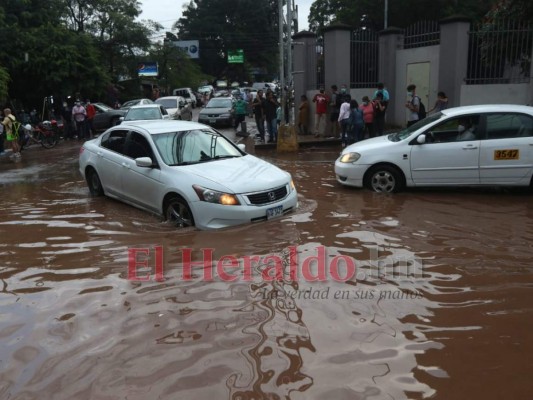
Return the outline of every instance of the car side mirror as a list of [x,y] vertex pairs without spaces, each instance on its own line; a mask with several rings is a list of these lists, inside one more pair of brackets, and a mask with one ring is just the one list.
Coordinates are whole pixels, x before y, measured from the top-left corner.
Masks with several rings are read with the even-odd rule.
[[124,117],[119,117],[119,121],[121,122],[124,121]]
[[241,151],[245,152],[246,148],[245,144],[241,143],[237,144],[237,146]]
[[135,159],[136,164],[138,167],[149,168],[153,167],[153,162],[151,158],[149,157],[140,157]]
[[422,134],[417,137],[417,143],[422,144],[426,143],[426,135],[424,134]]

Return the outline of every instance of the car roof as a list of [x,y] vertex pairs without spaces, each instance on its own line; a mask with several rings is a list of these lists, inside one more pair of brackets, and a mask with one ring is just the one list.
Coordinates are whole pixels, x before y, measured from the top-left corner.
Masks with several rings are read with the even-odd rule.
[[472,113],[502,112],[520,112],[527,113],[533,115],[533,107],[521,105],[513,104],[484,104],[480,105],[474,105],[449,108],[441,111],[445,116],[454,116]]
[[181,96],[163,96],[165,97],[160,97],[154,101],[158,102],[156,101],[159,100],[168,100],[166,99],[173,100],[177,100],[181,99],[186,100]]
[[141,105],[137,105],[130,107],[130,111],[132,109],[152,108],[158,108],[158,109],[162,106],[158,104],[143,104]]
[[[127,128],[136,127],[144,131],[149,134],[158,134],[176,131],[186,131],[194,129],[211,129],[210,127],[203,124],[197,122],[177,120],[161,120],[137,120],[127,121]],[[116,128],[120,129],[120,124]]]

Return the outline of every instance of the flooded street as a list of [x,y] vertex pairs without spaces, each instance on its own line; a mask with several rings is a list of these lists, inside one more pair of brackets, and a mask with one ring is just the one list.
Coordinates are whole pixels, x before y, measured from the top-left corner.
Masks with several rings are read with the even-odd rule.
[[[409,190],[391,196],[342,187],[335,182],[333,166],[338,149],[303,150],[297,155],[276,155],[275,151],[256,154],[292,173],[299,195],[299,210],[280,219],[216,231],[178,230],[156,216],[110,199],[91,197],[78,171],[78,143],[62,143],[53,149],[30,148],[19,163],[0,159],[0,279],[0,399],[210,399],[255,400],[264,399],[320,400],[369,399],[526,399],[533,390],[533,216],[532,195],[520,190],[486,189]],[[253,280],[223,281],[216,273],[211,281],[203,280],[211,265],[204,249],[212,249],[212,261],[238,259],[241,267],[225,269],[240,276],[243,260],[255,255],[266,263],[253,264]],[[271,281],[259,279],[267,268],[267,257],[284,260],[283,268],[310,269],[312,277],[320,276],[321,250],[325,255],[326,280],[312,282],[308,279]],[[160,260],[165,280],[132,281],[128,279],[129,249],[148,249],[148,267],[135,270],[139,276],[153,275]],[[346,256],[354,260],[357,277],[346,282],[332,277],[332,262]],[[183,279],[187,251],[194,262],[190,281]],[[164,257],[156,261],[156,250]]]

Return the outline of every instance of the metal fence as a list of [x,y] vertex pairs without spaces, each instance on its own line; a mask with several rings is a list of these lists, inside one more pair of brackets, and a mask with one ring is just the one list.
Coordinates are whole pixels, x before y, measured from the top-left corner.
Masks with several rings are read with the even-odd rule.
[[466,84],[529,83],[530,77],[533,42],[533,27],[530,23],[513,20],[496,20],[476,26],[477,29],[469,32],[469,48],[467,76],[465,80]]
[[378,33],[366,28],[361,28],[352,32],[350,47],[350,88],[358,88],[375,87],[379,80],[379,37]]
[[405,29],[404,34],[404,49],[422,47],[436,45],[440,45],[440,27],[438,22],[434,21],[419,21]]

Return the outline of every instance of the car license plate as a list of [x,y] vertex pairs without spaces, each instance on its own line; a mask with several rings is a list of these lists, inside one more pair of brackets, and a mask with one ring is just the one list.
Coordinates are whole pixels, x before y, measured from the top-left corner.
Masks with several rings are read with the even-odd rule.
[[216,119],[209,119],[209,123],[213,124],[216,123]]
[[519,150],[517,149],[507,149],[503,150],[495,150],[494,153],[494,160],[515,160],[519,159]]
[[266,212],[267,219],[275,218],[275,217],[283,215],[283,207],[282,205],[267,209]]

